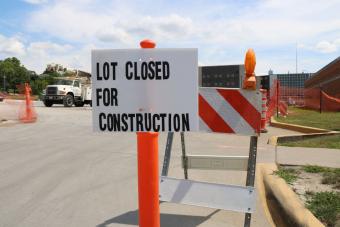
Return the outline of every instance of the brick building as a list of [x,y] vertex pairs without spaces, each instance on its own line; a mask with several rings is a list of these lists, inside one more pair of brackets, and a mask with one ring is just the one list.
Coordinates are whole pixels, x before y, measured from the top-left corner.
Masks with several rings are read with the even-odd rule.
[[309,79],[305,81],[305,88],[307,89],[316,88],[320,88],[327,94],[334,97],[339,98],[340,98],[340,57],[338,57],[330,63],[324,67],[314,74],[314,76]]

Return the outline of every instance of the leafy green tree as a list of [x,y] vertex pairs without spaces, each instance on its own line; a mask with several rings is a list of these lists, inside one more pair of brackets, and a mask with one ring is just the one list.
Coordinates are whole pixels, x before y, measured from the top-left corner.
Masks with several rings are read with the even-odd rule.
[[8,91],[8,89],[16,90],[16,85],[25,83],[30,81],[30,74],[28,70],[22,65],[21,66],[20,60],[14,57],[10,58],[6,58],[5,60],[1,60],[0,63],[0,75],[2,79],[6,76],[6,91]]

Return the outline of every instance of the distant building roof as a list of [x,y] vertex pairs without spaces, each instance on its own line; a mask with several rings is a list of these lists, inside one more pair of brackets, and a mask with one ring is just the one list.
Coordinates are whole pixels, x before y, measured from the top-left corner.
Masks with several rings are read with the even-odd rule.
[[319,70],[319,71],[315,73],[313,77],[312,77],[306,81],[305,82],[305,87],[307,88],[319,86],[331,82],[339,77],[340,79],[340,57],[339,57],[334,60]]

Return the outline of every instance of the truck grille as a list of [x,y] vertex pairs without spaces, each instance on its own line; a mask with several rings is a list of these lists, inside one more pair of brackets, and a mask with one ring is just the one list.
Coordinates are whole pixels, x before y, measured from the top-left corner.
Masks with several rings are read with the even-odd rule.
[[57,87],[47,87],[46,94],[49,95],[57,95]]

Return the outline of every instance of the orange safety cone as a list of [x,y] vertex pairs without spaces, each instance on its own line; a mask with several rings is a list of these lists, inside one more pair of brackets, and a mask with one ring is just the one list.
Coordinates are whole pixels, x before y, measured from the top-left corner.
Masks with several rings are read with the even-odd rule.
[[[139,227],[159,227],[160,225],[159,193],[159,179],[158,156],[158,132],[137,132],[138,166],[138,189],[139,211]],[[139,43],[142,48],[153,48],[157,45],[151,40],[144,40]]]
[[256,63],[256,59],[254,50],[252,49],[248,49],[248,50],[245,57],[245,77],[243,83],[243,87],[244,89],[248,89],[255,90],[256,88],[256,81],[254,71]]
[[32,104],[30,93],[31,93],[31,89],[28,83],[25,83],[24,89],[25,97],[25,106],[24,110],[20,112],[19,119],[21,122],[26,123],[31,123],[36,121],[37,117]]

